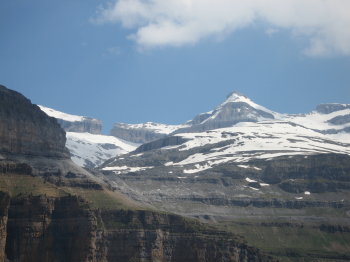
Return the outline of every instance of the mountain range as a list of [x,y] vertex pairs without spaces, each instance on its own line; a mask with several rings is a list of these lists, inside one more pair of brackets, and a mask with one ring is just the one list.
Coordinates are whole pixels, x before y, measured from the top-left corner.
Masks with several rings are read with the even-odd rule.
[[[186,152],[191,149],[210,145],[212,151],[202,155],[188,155],[188,159],[181,162],[166,165],[197,165],[198,171],[209,168],[213,165],[232,161],[245,162],[253,158],[269,158],[284,155],[323,153],[342,153],[349,154],[350,130],[350,104],[322,104],[317,106],[315,110],[307,114],[283,114],[275,112],[257,104],[237,92],[233,92],[227,96],[225,101],[213,110],[196,116],[192,120],[180,125],[169,125],[149,122],[142,124],[134,124],[116,123],[108,136],[101,135],[101,120],[67,114],[41,106],[42,110],[50,116],[55,117],[67,133],[67,146],[72,155],[73,161],[84,167],[96,167],[112,157],[130,152],[141,146],[136,152],[143,151],[149,149],[162,148],[166,150],[175,149]],[[97,129],[95,123],[100,123]],[[128,171],[127,167],[124,172]]]
[[133,261],[137,262],[152,261],[195,262],[206,261],[211,262],[222,261],[277,261],[271,256],[265,254],[258,249],[249,245],[238,235],[201,222],[197,220],[162,211],[134,200],[121,192],[113,189],[112,185],[104,175],[97,170],[87,170],[74,164],[66,147],[66,134],[56,119],[48,116],[37,106],[17,92],[0,85],[0,235],[0,261],[58,262],[77,261],[86,262]]
[[0,260],[15,261],[226,261],[348,261],[350,257],[350,104],[320,104],[312,112],[305,114],[284,114],[275,112],[257,104],[238,92],[231,93],[224,102],[211,111],[197,115],[191,120],[179,125],[170,125],[155,123],[134,124],[116,123],[108,136],[101,134],[102,122],[97,119],[64,113],[47,107],[34,105],[19,93],[0,86],[0,140]]

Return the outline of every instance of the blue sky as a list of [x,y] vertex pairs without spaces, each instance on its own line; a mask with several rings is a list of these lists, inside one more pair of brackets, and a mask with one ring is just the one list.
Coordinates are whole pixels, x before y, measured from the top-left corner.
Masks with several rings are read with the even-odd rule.
[[[25,1],[24,0],[0,1],[0,83],[22,93],[36,103],[69,113],[95,117],[103,120],[107,134],[114,122],[139,123],[149,121],[173,124],[182,123],[201,112],[208,111],[223,101],[228,93],[234,90],[241,92],[263,106],[284,113],[310,112],[318,103],[331,102],[350,103],[350,38],[345,26],[350,24],[350,13],[345,13],[347,2],[342,0],[333,0],[332,8],[326,6],[320,15],[309,6],[298,6],[299,0],[287,0],[292,3],[288,8],[275,6],[274,0],[265,0],[265,6],[234,6],[234,1],[218,0],[220,8],[213,10],[211,0],[201,2],[201,8],[197,8],[198,0],[154,0],[150,1],[130,0],[111,1],[95,0],[64,0],[60,1],[42,0]],[[306,10],[304,14],[299,14],[298,9]],[[336,19],[328,19],[332,15]],[[164,7],[164,1],[169,3]]]

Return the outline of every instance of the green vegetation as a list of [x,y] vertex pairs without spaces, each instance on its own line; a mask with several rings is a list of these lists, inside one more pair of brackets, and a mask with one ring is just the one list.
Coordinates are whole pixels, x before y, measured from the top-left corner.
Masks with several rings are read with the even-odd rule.
[[45,182],[42,178],[34,177],[29,175],[7,174],[0,174],[0,191],[7,192],[11,197],[15,197],[21,195],[45,195],[51,197],[57,197],[66,196],[67,194],[65,191],[50,183]]
[[0,191],[7,192],[12,197],[32,195],[32,196],[43,195],[50,197],[59,197],[71,195],[79,196],[87,201],[92,209],[100,209],[104,210],[115,209],[134,209],[138,208],[136,204],[117,192],[113,192],[106,189],[101,190],[78,188],[80,187],[59,187],[39,177],[34,177],[29,175],[15,174],[0,174]]
[[64,187],[63,190],[73,195],[76,195],[81,197],[89,203],[91,208],[96,209],[108,210],[119,209],[136,209],[139,207],[134,203],[128,199],[124,196],[118,193],[107,190],[100,190],[88,189],[73,187],[75,188],[68,187]]
[[350,232],[338,232],[332,233],[321,231],[317,226],[297,224],[279,223],[275,225],[269,221],[265,221],[265,225],[262,221],[257,222],[233,222],[227,223],[223,229],[234,232],[245,237],[248,243],[259,248],[268,253],[275,256],[282,262],[321,261],[348,261],[350,258]]

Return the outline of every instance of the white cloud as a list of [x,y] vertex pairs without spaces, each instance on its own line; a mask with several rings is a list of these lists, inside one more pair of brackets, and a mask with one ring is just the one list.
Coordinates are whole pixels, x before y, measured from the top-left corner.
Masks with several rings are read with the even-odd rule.
[[[305,54],[316,56],[335,54],[350,55],[350,0],[117,0],[114,4],[100,10],[96,22],[103,23],[120,23],[125,27],[134,31],[130,37],[145,49],[160,46],[181,46],[196,43],[204,38],[221,36],[252,25],[261,22],[268,24],[268,28],[273,28],[273,33],[286,29],[291,31],[293,35],[305,37],[309,42],[309,46],[305,47]],[[270,29],[266,31],[272,33]]]

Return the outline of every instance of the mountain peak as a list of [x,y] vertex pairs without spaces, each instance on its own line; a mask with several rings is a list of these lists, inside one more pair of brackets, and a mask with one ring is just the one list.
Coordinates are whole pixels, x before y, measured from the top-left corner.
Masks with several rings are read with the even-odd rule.
[[226,97],[227,99],[232,98],[236,98],[243,97],[247,98],[246,96],[241,93],[237,91],[233,91],[229,93]]
[[253,103],[252,102],[249,98],[240,93],[236,91],[234,91],[229,94],[229,96],[228,94],[224,103],[224,104],[234,102],[243,102],[249,104]]

